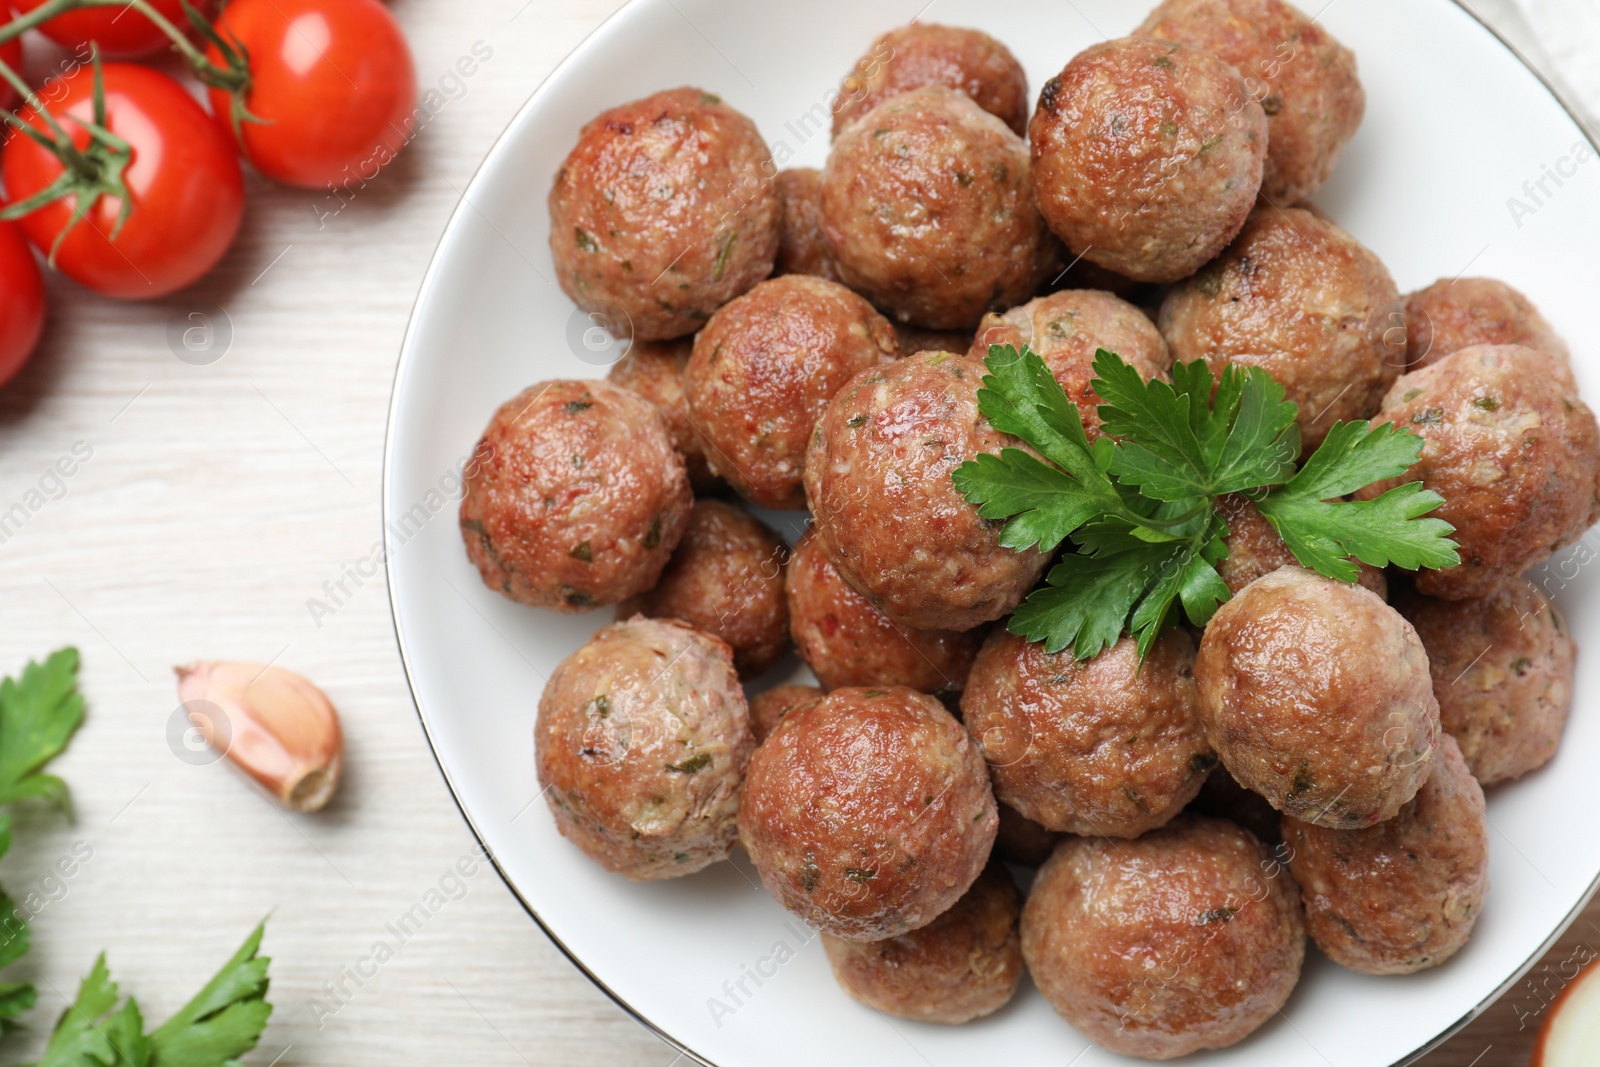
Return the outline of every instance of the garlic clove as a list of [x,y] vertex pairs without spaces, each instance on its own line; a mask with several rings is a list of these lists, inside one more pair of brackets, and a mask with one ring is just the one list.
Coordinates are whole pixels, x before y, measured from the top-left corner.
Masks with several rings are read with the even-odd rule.
[[278,667],[222,661],[205,661],[175,668],[180,699],[188,707],[193,702],[207,702],[189,708],[190,717],[207,741],[269,790],[286,808],[301,812],[319,811],[329,800],[338,786],[343,759],[342,732],[337,712],[325,693],[302,676]]

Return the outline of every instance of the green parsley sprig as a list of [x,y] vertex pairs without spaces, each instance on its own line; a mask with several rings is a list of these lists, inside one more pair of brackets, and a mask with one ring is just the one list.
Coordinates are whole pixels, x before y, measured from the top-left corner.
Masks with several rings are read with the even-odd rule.
[[1181,606],[1189,621],[1202,627],[1230,594],[1215,565],[1226,557],[1228,526],[1218,510],[1219,497],[1246,494],[1302,565],[1332,578],[1353,583],[1360,573],[1350,557],[1373,566],[1446,567],[1460,562],[1449,522],[1427,516],[1444,498],[1413,481],[1366,502],[1336,500],[1378,481],[1402,476],[1419,457],[1423,440],[1408,430],[1364,422],[1336,423],[1316,452],[1296,469],[1301,446],[1295,404],[1284,400],[1283,387],[1262,369],[1232,365],[1215,377],[1204,361],[1173,364],[1171,382],[1145,380],[1115,353],[1100,349],[1094,364],[1102,434],[1091,446],[1078,411],[1041,358],[1029,349],[992,345],[978,406],[995,428],[1023,440],[1038,454],[1015,448],[980,455],[952,472],[957,488],[985,519],[1006,520],[999,542],[1010,549],[1051,551],[1071,545],[1011,618],[1008,629],[1055,652],[1071,645],[1078,660],[1092,658],[1127,632],[1135,636],[1141,660]]

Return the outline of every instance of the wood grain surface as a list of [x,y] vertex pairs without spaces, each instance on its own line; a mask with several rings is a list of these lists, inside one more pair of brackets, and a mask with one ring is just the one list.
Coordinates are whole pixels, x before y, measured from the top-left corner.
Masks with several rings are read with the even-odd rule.
[[[99,950],[153,1020],[178,1007],[266,913],[275,1015],[251,1064],[660,1065],[679,1058],[594,988],[549,942],[482,862],[429,754],[401,672],[383,581],[353,569],[378,537],[381,453],[392,372],[409,310],[435,244],[466,182],[511,115],[559,60],[618,5],[612,0],[392,0],[413,44],[420,82],[444,101],[394,167],[346,200],[249,181],[249,211],[238,243],[212,277],[180,296],[144,305],[113,304],[52,278],[49,332],[37,359],[0,398],[0,512],[28,500],[26,521],[0,543],[0,670],[69,642],[81,648],[89,721],[57,768],[72,786],[78,818],[25,814],[0,877],[15,898],[35,897],[33,952],[7,976],[36,980],[41,999],[26,1031],[0,1042],[0,1061],[29,1060]],[[284,816],[238,774],[172,741],[177,702],[171,665],[202,657],[273,661],[315,678],[342,709],[349,771],[334,805],[318,817]],[[1600,910],[1590,908],[1531,980],[1425,1062],[1430,1067],[1521,1065],[1565,960],[1600,945]],[[1525,20],[1510,0],[1474,4],[1547,63],[1564,42],[1541,51],[1532,23],[1549,26],[1554,0],[1529,0],[1539,18]],[[343,580],[345,593],[332,616],[314,617],[307,602]],[[422,901],[424,915],[403,939],[390,928]],[[465,75],[457,63],[480,42],[493,53]],[[31,41],[30,67],[42,72],[54,57]],[[78,450],[69,479],[46,473]],[[365,965],[381,942],[393,958]],[[59,862],[88,855],[63,878]]]

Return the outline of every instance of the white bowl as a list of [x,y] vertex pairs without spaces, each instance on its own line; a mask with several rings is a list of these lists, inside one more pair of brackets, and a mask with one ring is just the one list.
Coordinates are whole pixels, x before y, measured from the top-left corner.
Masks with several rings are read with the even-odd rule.
[[[821,165],[829,143],[823,99],[877,33],[917,16],[983,28],[1011,46],[1027,69],[1033,92],[1083,46],[1131,30],[1147,6],[1122,0],[938,0],[826,0],[773,5],[724,0],[634,0],[577,49],[534,94],[489,155],[450,222],[423,284],[398,366],[388,433],[384,493],[389,582],[402,653],[423,724],[458,803],[514,893],[574,962],[620,1003],[695,1059],[725,1067],[815,1067],[816,1063],[1093,1065],[1130,1062],[1087,1044],[1028,986],[997,1016],[956,1029],[891,1020],[851,1001],[835,987],[817,937],[768,898],[743,859],[674,882],[636,885],[602,871],[558,835],[536,786],[531,732],[545,675],[613,613],[567,617],[526,609],[485,588],[464,556],[454,514],[459,470],[495,406],[537,379],[601,376],[609,356],[554,282],[545,196],[581,125],[604,108],[665,88],[691,83],[717,93],[756,120],[782,165]],[[1489,31],[1449,0],[1331,0],[1320,20],[1357,54],[1369,101],[1365,123],[1317,203],[1387,261],[1403,291],[1466,272],[1501,277],[1527,292],[1569,340],[1586,397],[1600,401],[1600,345],[1590,328],[1600,264],[1600,166],[1578,125],[1534,74]],[[1600,867],[1600,773],[1600,676],[1588,651],[1580,658],[1574,713],[1558,758],[1539,772],[1490,792],[1492,890],[1471,943],[1447,964],[1410,978],[1364,978],[1313,954],[1284,1013],[1240,1045],[1193,1059],[1228,1065],[1362,1067],[1405,1061],[1461,1025],[1520,977],[1592,893]],[[1556,596],[1581,644],[1600,633],[1593,538],[1532,575]]]

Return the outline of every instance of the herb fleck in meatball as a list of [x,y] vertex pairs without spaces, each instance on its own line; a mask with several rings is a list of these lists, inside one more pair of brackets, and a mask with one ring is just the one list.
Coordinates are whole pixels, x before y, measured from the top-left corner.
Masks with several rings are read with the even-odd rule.
[[1305,933],[1296,886],[1253,835],[1231,822],[1185,814],[1133,842],[1069,836],[1036,877],[1022,916],[1022,951],[1030,973],[1046,999],[1075,1029],[1106,1049],[1124,1055],[1161,1060],[1236,1044],[1280,1011],[1297,982],[1304,956]]
[[607,377],[612,383],[634,391],[652,402],[661,414],[675,447],[683,457],[691,485],[696,492],[713,491],[720,483],[706,465],[705,441],[693,424],[684,394],[683,371],[692,350],[692,342],[684,340],[670,343],[635,341],[622,358],[610,368]]
[[820,172],[813,168],[793,168],[780,171],[777,182],[783,208],[783,230],[775,268],[775,274],[804,274],[837,281],[838,275],[832,259],[832,253],[821,230]]
[[[1254,580],[1285,566],[1298,565],[1296,558],[1268,521],[1244,494],[1231,494],[1219,499],[1218,510],[1228,524],[1229,532],[1224,539],[1229,555],[1215,566],[1232,595]],[[1382,597],[1387,597],[1387,580],[1382,569],[1355,561],[1359,572],[1358,583]]]
[[789,712],[820,699],[824,694],[823,689],[808,685],[792,684],[774,687],[751,698],[749,702],[749,712],[752,730],[758,744],[764,742],[778,727]]
[[1232,240],[1248,217],[1261,184],[1268,139],[1266,116],[1260,104],[1249,97],[1238,71],[1209,52],[1183,44],[1131,37],[1103,42],[1081,52],[1044,86],[1029,126],[1035,193],[1049,226],[1075,254],[1138,281],[1171,282],[1187,277],[1217,254]]
[[802,468],[811,431],[828,401],[854,374],[892,360],[899,352],[892,326],[865,300],[838,283],[802,275],[790,275],[765,281],[717,311],[697,337],[685,374],[685,386],[693,416],[708,444],[709,468],[754,502],[773,508],[803,508]]
[[956,903],[983,870],[996,834],[997,812],[983,760],[961,726],[936,699],[901,687],[882,689],[838,688],[814,703],[794,709],[756,751],[746,777],[739,812],[739,836],[765,884],[781,904],[823,932],[850,941],[877,941],[923,928]]
[[636,394],[605,381],[543,382],[524,391],[497,409],[473,454],[484,457],[467,476],[458,518],[467,552],[486,585],[523,604],[570,613],[617,602],[653,586],[684,531],[693,502],[683,462],[653,404]]
[[1441,727],[1426,653],[1411,624],[1369,590],[1329,579],[1298,567],[1283,567],[1253,582],[1219,609],[1205,629],[1194,670],[1207,737],[1225,766],[1241,784],[1265,797],[1275,808],[1302,820],[1336,828],[1367,826],[1390,818],[1413,796],[1430,771]]
[[1291,855],[1290,868],[1304,895],[1307,927],[1313,940],[1334,962],[1366,974],[1409,974],[1444,962],[1465,944],[1479,916],[1488,884],[1487,832],[1482,789],[1470,773],[1453,738],[1443,737],[1433,772],[1417,794],[1392,820],[1362,829],[1327,829],[1285,817],[1282,830]]
[[833,120],[833,132],[836,137],[845,126],[894,96],[929,85],[940,85],[967,95],[983,110],[999,118],[1019,136],[1025,135],[1028,117],[1028,98],[1025,72],[1011,52],[999,41],[975,29],[914,21],[880,36],[845,80]]
[[556,176],[549,198],[552,254],[562,289],[583,309],[626,318],[636,340],[665,340],[695,332],[714,310],[770,274],[781,237],[782,215],[771,154],[752,121],[710,93],[687,87],[662,92],[607,110],[586,125]]
[[535,741],[538,780],[561,832],[601,866],[635,880],[655,880],[689,874],[724,858],[735,837],[739,786],[754,745],[744,697],[726,644],[680,623],[638,618],[603,628],[556,668],[540,699]]
[[1481,345],[1522,345],[1566,360],[1569,356],[1568,347],[1527,297],[1504,282],[1482,278],[1442,279],[1408,297],[1406,310],[1408,369],[1420,370],[1463,348]]
[[1355,494],[1360,499],[1372,499],[1400,483],[1418,481],[1445,499],[1433,515],[1454,525],[1461,563],[1455,567],[1418,572],[1415,585],[1423,594],[1451,599],[1480,595],[1546,559],[1582,535],[1600,516],[1600,432],[1593,413],[1581,400],[1567,364],[1553,356],[1515,345],[1468,347],[1399,380],[1387,394],[1377,421],[1411,429],[1425,441],[1419,461],[1402,477],[1376,483]]

